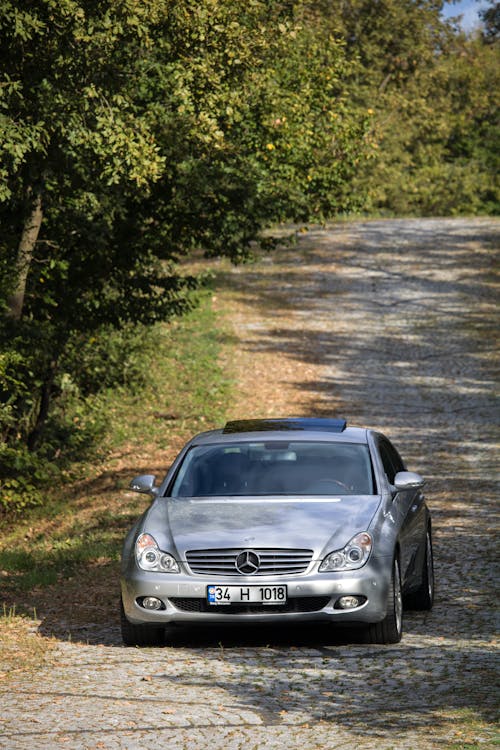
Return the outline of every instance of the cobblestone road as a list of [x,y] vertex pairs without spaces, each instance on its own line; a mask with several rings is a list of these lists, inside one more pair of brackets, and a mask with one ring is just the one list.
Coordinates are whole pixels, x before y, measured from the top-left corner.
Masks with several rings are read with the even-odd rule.
[[[390,647],[357,645],[327,629],[183,632],[165,649],[123,649],[116,625],[106,628],[89,623],[78,644],[62,640],[50,670],[18,675],[1,687],[0,748],[157,748],[266,749],[360,748],[405,749],[493,747],[498,647],[494,602],[496,577],[495,449],[498,439],[498,406],[495,401],[498,286],[494,274],[494,249],[500,236],[500,222],[461,219],[374,221],[309,232],[297,247],[233,275],[252,312],[240,334],[247,348],[314,365],[320,376],[301,386],[316,398],[316,414],[343,414],[351,423],[378,426],[393,438],[410,465],[428,478],[427,497],[433,514],[438,592],[434,612],[407,614],[403,643]],[[275,305],[264,304],[271,281]],[[286,326],[279,314],[279,305],[287,306]]]

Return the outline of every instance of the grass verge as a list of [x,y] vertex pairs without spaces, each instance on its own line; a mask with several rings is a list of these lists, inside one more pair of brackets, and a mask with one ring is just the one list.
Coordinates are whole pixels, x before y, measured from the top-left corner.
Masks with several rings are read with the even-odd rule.
[[18,672],[37,668],[49,659],[55,640],[43,638],[37,631],[38,624],[36,611],[34,611],[31,619],[24,615],[17,614],[14,606],[9,608],[4,603],[0,618],[0,681]]
[[[32,509],[21,518],[2,521],[0,547],[0,579],[2,583],[4,615],[0,620],[0,662],[12,666],[13,647],[16,654],[16,670],[24,663],[27,668],[45,655],[40,652],[41,644],[34,633],[32,614],[36,607],[41,633],[72,637],[84,621],[107,623],[114,620],[118,591],[118,562],[122,543],[127,530],[148,504],[144,497],[127,491],[129,480],[142,471],[163,475],[184,442],[196,432],[223,424],[232,386],[230,377],[220,364],[221,348],[230,341],[219,326],[208,294],[196,309],[184,317],[156,327],[141,354],[144,385],[140,390],[114,389],[98,395],[88,407],[100,413],[108,425],[97,458],[73,465],[46,496],[43,506]],[[32,648],[17,649],[12,645],[21,636],[34,639]],[[33,654],[23,662],[22,653]]]

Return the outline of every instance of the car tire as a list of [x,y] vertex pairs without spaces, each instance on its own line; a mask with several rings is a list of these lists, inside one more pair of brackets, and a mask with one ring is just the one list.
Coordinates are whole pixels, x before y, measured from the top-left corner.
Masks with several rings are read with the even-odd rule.
[[402,602],[402,592],[399,562],[395,557],[393,564],[392,572],[387,601],[387,613],[385,617],[382,621],[370,624],[365,630],[363,639],[365,643],[379,644],[392,644],[397,643],[401,640],[402,634],[403,605]]
[[426,545],[424,558],[422,567],[421,584],[417,590],[408,594],[405,600],[405,604],[408,608],[413,610],[428,611],[432,609],[434,598],[434,576],[433,553],[431,530],[427,530],[425,543]]
[[120,598],[120,611],[121,633],[124,645],[129,646],[160,646],[165,644],[165,627],[146,624],[136,624],[130,623],[126,617],[122,601]]

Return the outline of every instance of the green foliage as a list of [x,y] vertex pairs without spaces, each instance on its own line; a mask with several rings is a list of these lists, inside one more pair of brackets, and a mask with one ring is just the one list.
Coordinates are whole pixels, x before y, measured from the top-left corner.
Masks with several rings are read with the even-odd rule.
[[0,509],[18,511],[43,502],[44,488],[60,476],[60,472],[72,462],[79,461],[95,454],[96,446],[106,433],[107,425],[100,403],[91,397],[104,389],[126,387],[130,392],[144,385],[148,376],[145,363],[150,361],[159,337],[153,329],[129,325],[119,330],[106,325],[87,336],[82,334],[68,342],[54,372],[51,387],[54,403],[44,428],[44,440],[36,452],[27,449],[28,437],[33,429],[38,411],[41,385],[47,365],[39,354],[44,351],[54,352],[54,341],[47,339],[35,346],[23,337],[11,341],[12,349],[6,349],[0,356],[0,429],[3,439],[0,443]]
[[87,397],[104,389],[125,387],[134,392],[145,385],[146,373],[143,366],[143,359],[149,356],[155,345],[157,338],[154,330],[147,326],[129,324],[118,330],[108,325],[104,325],[89,336],[78,335],[68,343],[60,365],[61,370],[60,383],[61,391]]
[[250,242],[258,237],[261,228],[274,221],[334,214],[339,203],[352,206],[346,184],[353,161],[365,152],[363,117],[346,106],[346,92],[342,82],[345,66],[342,45],[318,28],[305,28],[298,23],[291,9],[282,3],[242,2],[201,3],[195,0],[171,3],[168,30],[153,50],[154,63],[144,92],[155,104],[158,137],[169,166],[161,180],[152,188],[152,197],[140,203],[139,214],[155,210],[155,248],[162,244],[180,254],[193,247],[201,247],[211,255],[225,254],[236,260],[244,258]]
[[25,511],[29,508],[43,504],[45,497],[44,491],[50,482],[59,478],[60,470],[54,463],[30,451],[21,442],[11,446],[5,442],[0,442],[0,516],[4,513],[20,513]]
[[484,29],[483,33],[484,37],[487,42],[498,41],[500,34],[500,2],[490,1],[490,7],[480,10],[479,14],[482,18],[484,25]]
[[[372,115],[370,139],[374,149],[369,160],[362,163],[350,187],[356,192],[367,190],[366,210],[396,214],[439,215],[498,213],[500,208],[498,148],[499,69],[499,48],[488,28],[484,37],[479,34],[467,37],[440,17],[441,4],[432,0],[386,0],[382,3],[356,0],[347,4],[333,2],[327,14],[345,38],[349,57],[359,62],[350,86],[355,101],[369,109]],[[494,23],[494,14],[489,14],[490,23]]]
[[377,120],[374,124],[374,136],[379,144],[378,155],[367,168],[362,177],[370,183],[372,206],[400,214],[443,215],[498,213],[500,206],[499,164],[498,147],[499,133],[497,113],[500,101],[499,50],[498,45],[486,45],[479,39],[461,38],[447,54],[436,60],[430,69],[418,74],[407,83],[403,92],[389,93],[385,102],[378,111]]
[[164,165],[143,111],[139,115],[127,91],[128,86],[122,79],[133,70],[133,55],[152,42],[149,32],[161,4],[152,0],[141,3],[114,1],[92,5],[69,0],[61,2],[39,0],[25,9],[18,9],[17,3],[3,2],[0,11],[0,32],[2,40],[1,129],[4,159],[2,193],[3,200],[14,196],[27,177],[24,167],[31,168],[31,179],[46,181],[48,189],[55,188],[60,160],[69,160],[72,169],[83,170],[85,160],[93,160],[92,168],[97,177],[113,184],[130,182],[141,187],[158,177]]
[[145,379],[139,392],[123,388],[98,394],[95,400],[98,409],[105,414],[110,429],[105,442],[109,445],[118,445],[122,442],[143,447],[145,441],[154,449],[168,446],[174,433],[180,441],[187,440],[195,432],[217,426],[225,419],[227,405],[231,399],[231,380],[219,362],[221,346],[225,339],[224,333],[219,330],[217,319],[207,299],[202,299],[198,307],[181,318],[168,324],[158,324],[153,331],[152,348],[141,353],[140,361]]

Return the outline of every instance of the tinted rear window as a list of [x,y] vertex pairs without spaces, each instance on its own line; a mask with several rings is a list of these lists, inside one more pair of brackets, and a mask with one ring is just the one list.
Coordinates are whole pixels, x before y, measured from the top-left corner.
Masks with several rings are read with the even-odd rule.
[[371,463],[367,445],[342,443],[299,441],[249,442],[245,443],[226,443],[215,446],[195,446],[187,453],[171,488],[170,495],[174,497],[200,497],[238,495],[335,495],[374,494]]

